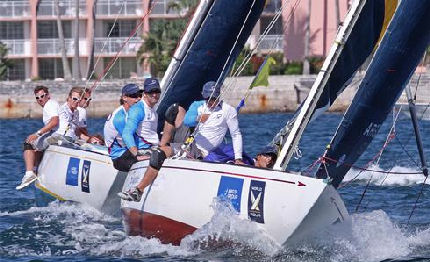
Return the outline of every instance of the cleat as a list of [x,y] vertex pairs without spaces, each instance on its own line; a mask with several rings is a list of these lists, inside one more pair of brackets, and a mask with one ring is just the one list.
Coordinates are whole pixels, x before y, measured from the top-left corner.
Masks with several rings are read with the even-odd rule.
[[141,198],[142,198],[143,192],[142,192],[136,188],[134,188],[124,192],[122,192],[118,193],[118,196],[123,200],[127,201],[131,201],[140,202]]

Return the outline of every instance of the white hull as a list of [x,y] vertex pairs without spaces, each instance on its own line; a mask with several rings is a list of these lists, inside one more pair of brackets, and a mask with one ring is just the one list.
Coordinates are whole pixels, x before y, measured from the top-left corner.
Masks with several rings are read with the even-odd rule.
[[42,191],[58,199],[63,200],[73,201],[86,204],[104,212],[110,214],[118,213],[120,208],[120,201],[116,194],[120,191],[126,177],[127,173],[117,171],[113,166],[111,159],[105,152],[100,151],[100,153],[83,150],[74,149],[55,145],[51,145],[44,153],[43,159],[38,168],[38,179],[35,186]]
[[[156,237],[165,243],[179,244],[182,238],[209,222],[215,213],[211,206],[217,196],[226,196],[237,211],[240,218],[254,221],[256,225],[267,233],[273,240],[279,244],[291,243],[299,240],[317,230],[324,228],[329,225],[347,219],[348,215],[344,204],[336,190],[322,180],[306,177],[284,172],[243,166],[202,162],[190,160],[183,160],[167,159],[160,171],[159,175],[151,187],[146,188],[141,202],[122,201],[121,205],[127,230],[130,235],[143,235],[147,237]],[[123,191],[135,186],[142,177],[148,163],[142,162],[134,165],[126,180]]]

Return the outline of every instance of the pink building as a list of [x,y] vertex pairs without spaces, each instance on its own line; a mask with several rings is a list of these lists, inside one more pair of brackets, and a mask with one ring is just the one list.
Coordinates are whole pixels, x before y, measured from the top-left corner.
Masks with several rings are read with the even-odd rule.
[[350,0],[293,0],[288,2],[283,9],[284,39],[284,54],[286,59],[298,61],[304,59],[306,26],[309,13],[309,2],[311,11],[310,24],[310,57],[315,56],[325,57],[330,48],[338,28],[338,21],[336,9],[336,2],[338,3],[339,9],[339,18],[341,23],[344,19],[350,4]]
[[[143,25],[121,52],[118,60],[107,76],[109,78],[127,78],[135,76],[142,77],[150,74],[147,66],[139,65],[136,58],[138,50],[143,41],[140,35],[149,31],[151,22],[157,19],[174,19],[180,17],[179,11],[173,10],[168,10],[169,3],[179,0],[152,0],[154,6],[149,16],[143,17],[148,9],[149,0],[98,0],[96,8],[96,20],[92,18],[94,0],[80,0],[79,9],[79,38],[80,68],[83,78],[87,69],[87,63],[90,46],[88,39],[94,24],[94,40],[95,60],[100,59],[96,69],[96,74],[100,75],[113,56],[115,56],[125,40],[137,25],[143,20]],[[0,41],[6,44],[9,48],[8,57],[14,62],[14,66],[8,73],[9,80],[36,78],[51,79],[63,77],[63,73],[54,4],[54,0],[0,0]],[[308,15],[307,6],[307,1],[302,0],[295,10],[292,4],[297,1],[268,0],[266,7],[259,22],[254,29],[247,43],[253,49],[260,35],[270,23],[283,2],[289,3],[282,10],[283,19],[279,19],[258,47],[263,54],[270,49],[285,53],[288,59],[300,60],[303,56],[304,30],[305,19]],[[323,55],[327,52],[337,28],[334,4],[334,0],[312,0],[311,34],[312,36],[311,55]],[[60,10],[65,38],[67,54],[70,64],[74,53],[73,21],[75,13],[75,0],[60,0]],[[348,0],[339,0],[342,20],[346,11]],[[118,20],[109,38],[108,36],[117,16]]]

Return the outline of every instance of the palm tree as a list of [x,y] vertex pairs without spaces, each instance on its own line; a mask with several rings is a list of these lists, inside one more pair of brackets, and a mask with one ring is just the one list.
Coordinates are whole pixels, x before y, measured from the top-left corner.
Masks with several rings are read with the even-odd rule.
[[95,26],[96,10],[97,0],[93,0],[92,7],[92,21],[90,20],[92,24],[89,25],[89,30],[87,38],[89,43],[89,51],[88,56],[87,67],[86,78],[89,80],[94,69],[94,36]]
[[72,63],[73,71],[72,69],[74,79],[77,80],[81,79],[80,65],[79,62],[79,0],[75,0],[75,8],[74,29],[74,52],[73,65]]
[[146,58],[151,66],[151,75],[161,77],[160,73],[164,73],[168,66],[171,60],[171,58],[183,32],[186,27],[188,18],[191,17],[193,9],[192,7],[196,6],[197,2],[196,0],[183,0],[176,2],[170,2],[166,12],[174,10],[187,10],[186,14],[179,19],[169,20],[161,20],[152,22],[150,32],[143,37],[144,41],[143,45],[139,49],[137,54],[140,62]]
[[5,43],[0,42],[0,80],[4,80],[6,78],[8,69],[11,68],[12,68],[13,64],[7,57],[8,49]]
[[309,55],[310,51],[310,37],[311,39],[310,32],[310,28],[311,8],[311,1],[313,0],[308,0],[308,14],[305,27],[305,34],[304,53],[303,70],[302,74],[305,75],[309,75],[310,71]]
[[59,0],[54,0],[54,3],[57,16],[57,26],[60,44],[61,53],[62,57],[62,62],[64,75],[64,79],[68,80],[72,79],[70,69],[67,58],[66,54],[65,41],[64,36],[61,19],[61,16],[59,8]]

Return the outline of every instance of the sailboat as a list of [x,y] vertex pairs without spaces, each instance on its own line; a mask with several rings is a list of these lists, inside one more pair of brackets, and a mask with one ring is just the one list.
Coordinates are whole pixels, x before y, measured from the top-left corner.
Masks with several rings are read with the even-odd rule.
[[[231,208],[239,218],[250,221],[278,245],[287,245],[303,239],[317,231],[332,224],[347,221],[349,217],[344,204],[336,188],[343,178],[342,173],[364,150],[373,137],[368,135],[377,132],[377,124],[383,121],[408,80],[429,42],[430,19],[427,15],[430,10],[430,4],[425,1],[400,1],[392,20],[385,1],[357,1],[353,2],[343,25],[339,30],[334,44],[308,96],[291,121],[274,137],[273,144],[281,149],[274,169],[264,169],[247,166],[205,162],[177,157],[166,160],[156,180],[145,190],[141,202],[121,201],[121,208],[127,232],[131,235],[140,235],[159,238],[162,243],[179,244],[182,239],[208,223],[214,214],[213,201],[221,201]],[[159,106],[159,116],[172,103],[177,102],[186,107],[199,98],[202,85],[209,80],[224,81],[264,7],[264,0],[242,1],[214,0],[202,0],[199,5],[163,79],[163,98]],[[39,174],[38,187],[62,199],[76,201],[103,208],[120,184],[123,191],[135,186],[144,174],[148,161],[137,162],[126,175],[113,170],[112,164],[103,148],[97,152],[92,148],[85,150],[61,145],[49,147],[38,170]],[[336,161],[328,173],[318,172],[318,176],[326,179],[303,176],[296,172],[286,171],[288,163],[296,149],[302,133],[310,120],[315,119],[322,110],[332,104],[357,69],[371,53],[375,53],[365,78],[336,135],[325,155]],[[376,102],[380,107],[375,116],[368,114],[360,124],[369,123],[364,129],[365,133],[347,137],[347,141],[360,148],[356,151],[346,152],[339,156],[332,153],[348,145],[337,143],[342,134],[349,135],[351,124],[348,120],[363,115],[359,109],[362,101]],[[392,80],[394,88],[382,100],[386,78],[379,78],[377,74],[394,64],[398,73]],[[408,60],[408,63],[391,63],[391,52],[398,47],[400,51],[395,54],[396,61]],[[62,159],[54,169],[50,166],[61,155]],[[89,194],[99,195],[96,201]],[[55,183],[51,182],[54,176],[58,176]],[[361,126],[351,125],[359,131]],[[90,193],[84,191],[88,186]],[[84,179],[89,173],[89,180]],[[91,168],[87,167],[91,160]]]

